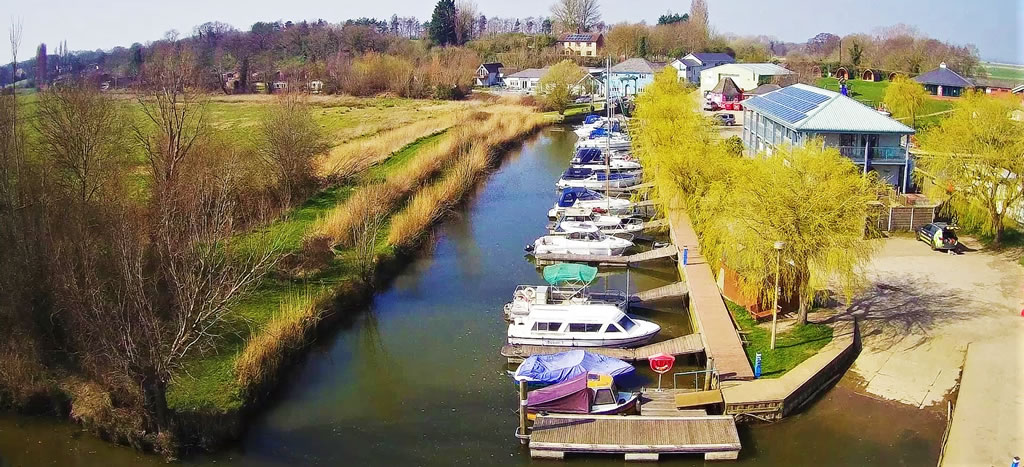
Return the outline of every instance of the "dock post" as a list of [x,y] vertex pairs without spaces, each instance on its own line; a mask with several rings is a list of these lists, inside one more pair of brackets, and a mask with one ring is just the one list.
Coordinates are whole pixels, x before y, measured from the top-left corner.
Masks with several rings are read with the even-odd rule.
[[519,380],[519,389],[520,405],[519,410],[520,420],[520,435],[523,435],[520,439],[522,444],[527,444],[528,440],[525,436],[527,433],[527,380]]

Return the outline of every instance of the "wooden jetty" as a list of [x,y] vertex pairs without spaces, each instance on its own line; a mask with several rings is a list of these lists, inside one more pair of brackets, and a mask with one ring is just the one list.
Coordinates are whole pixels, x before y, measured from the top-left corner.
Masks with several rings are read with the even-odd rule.
[[699,334],[691,334],[631,349],[624,348],[578,347],[544,346],[540,345],[517,345],[507,344],[502,347],[501,352],[502,356],[506,357],[510,363],[520,362],[529,356],[538,355],[547,355],[570,350],[585,350],[589,352],[611,357],[630,362],[637,361],[645,361],[650,355],[665,353],[676,356],[696,354],[704,351],[702,340]]
[[[672,389],[663,389],[659,391],[648,389],[643,391],[641,396],[640,415],[645,416],[685,416],[706,415],[706,410],[702,408],[693,408],[723,404],[723,397],[720,389],[704,391],[699,391]],[[678,407],[687,407],[682,410]]]
[[629,193],[641,190],[653,188],[655,184],[652,182],[648,182],[626,187],[619,188],[611,187],[607,190],[604,188],[595,191],[610,191],[612,193]]
[[535,255],[537,265],[542,265],[553,264],[563,262],[570,262],[594,264],[601,266],[620,266],[624,267],[658,259],[674,258],[678,255],[679,251],[673,244],[669,246],[655,249],[631,255],[622,255],[618,256],[604,255],[566,254],[541,254]]
[[644,230],[651,230],[656,229],[663,228],[668,226],[668,220],[664,219],[651,220],[653,221],[644,222],[643,227]]
[[566,453],[624,454],[627,461],[657,461],[662,454],[704,454],[705,460],[736,459],[741,448],[741,444],[733,417],[724,415],[670,416],[608,416],[559,414],[537,416],[528,442],[532,458],[563,459]]
[[630,305],[653,302],[668,299],[685,299],[688,293],[688,288],[684,282],[677,282],[668,285],[651,289],[634,294],[629,297]]

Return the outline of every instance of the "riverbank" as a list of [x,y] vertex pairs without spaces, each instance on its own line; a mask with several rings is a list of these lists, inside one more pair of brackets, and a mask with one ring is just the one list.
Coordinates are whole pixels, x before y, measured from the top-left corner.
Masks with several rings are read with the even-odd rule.
[[[427,235],[397,245],[386,241],[386,230],[372,232],[372,274],[361,273],[351,248],[338,250],[311,267],[305,242],[311,228],[324,214],[350,197],[358,183],[372,184],[413,162],[437,142],[451,136],[450,128],[455,122],[446,103],[437,104],[444,114],[420,113],[415,121],[405,119],[416,114],[399,112],[395,118],[409,125],[389,128],[386,122],[368,121],[357,123],[369,133],[366,137],[344,140],[321,165],[323,178],[340,182],[327,187],[302,205],[263,228],[237,236],[232,242],[244,247],[252,236],[271,235],[279,241],[279,267],[254,291],[239,301],[225,324],[215,331],[221,335],[216,348],[187,362],[185,371],[168,386],[167,398],[174,437],[155,438],[142,431],[140,418],[117,406],[117,399],[97,384],[73,378],[59,378],[53,390],[30,398],[32,406],[69,416],[101,439],[145,449],[156,449],[172,456],[179,445],[213,449],[241,436],[246,420],[256,414],[272,398],[289,366],[304,357],[312,341],[329,333],[369,302],[373,292],[399,273]],[[430,230],[477,183],[505,150],[554,120],[526,108],[501,104],[492,105],[472,104],[476,117],[460,118],[465,126],[494,130],[494,123],[511,116],[516,120],[484,138],[475,151],[486,156],[460,191],[432,207],[430,221],[417,226],[422,233]],[[455,169],[448,164],[420,179],[428,185]],[[414,113],[429,107],[409,106]],[[453,147],[454,157],[462,153],[460,147]],[[356,183],[349,181],[354,166]],[[332,142],[343,138],[334,133]],[[217,122],[232,119],[218,116]],[[350,172],[338,177],[339,170]]]

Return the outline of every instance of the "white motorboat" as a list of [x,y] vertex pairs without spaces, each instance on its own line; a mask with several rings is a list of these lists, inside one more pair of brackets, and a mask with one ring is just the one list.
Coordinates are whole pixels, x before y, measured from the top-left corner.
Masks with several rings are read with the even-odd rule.
[[528,246],[527,250],[536,255],[541,254],[565,254],[619,256],[634,245],[632,241],[621,238],[606,235],[598,231],[575,232],[564,235],[546,235],[536,240],[533,245]]
[[598,275],[598,269],[587,265],[568,263],[560,263],[545,267],[543,273],[545,280],[549,285],[543,286],[521,285],[516,288],[513,295],[513,300],[505,304],[504,309],[505,320],[511,322],[515,317],[527,315],[534,306],[558,305],[579,305],[608,304],[613,305],[624,311],[628,310],[628,297],[624,292],[612,289],[592,290],[588,287]]
[[603,128],[607,126],[607,117],[599,117],[595,115],[590,115],[585,119],[584,123],[578,126],[573,130],[576,135],[581,138],[589,137],[593,131],[599,128]]
[[604,212],[614,213],[630,211],[633,207],[633,203],[627,199],[614,198],[610,198],[596,191],[590,189],[579,187],[567,188],[563,190],[558,200],[548,213],[549,219],[557,219],[566,209],[574,207],[583,208],[588,208],[596,211],[600,210]]
[[641,178],[640,174],[636,172],[613,172],[606,174],[604,170],[595,170],[583,168],[570,168],[563,173],[561,177],[556,183],[557,188],[581,187],[592,189],[602,189],[607,187],[620,189],[627,188],[640,184]]
[[574,232],[590,232],[596,230],[609,235],[624,234],[634,234],[643,230],[644,224],[641,219],[610,214],[597,213],[593,209],[585,208],[570,208],[565,210],[555,223],[549,227],[549,233],[555,235],[563,235]]
[[507,339],[509,344],[575,347],[633,347],[642,345],[650,341],[660,330],[660,326],[652,322],[630,317],[617,307],[609,304],[571,304],[567,305],[534,305],[526,315],[514,316],[508,328]]
[[627,136],[613,134],[610,138],[605,136],[600,137],[583,139],[579,140],[575,145],[576,149],[583,148],[593,148],[619,150],[627,150],[631,148],[631,141]]

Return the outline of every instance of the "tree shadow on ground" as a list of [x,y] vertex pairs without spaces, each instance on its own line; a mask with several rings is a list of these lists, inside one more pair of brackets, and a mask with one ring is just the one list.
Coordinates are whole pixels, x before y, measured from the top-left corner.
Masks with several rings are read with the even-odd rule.
[[972,315],[967,307],[973,300],[962,291],[951,291],[928,279],[903,277],[876,284],[853,299],[845,308],[837,307],[836,313],[820,322],[825,323],[860,320],[864,339],[875,346],[890,347],[910,338],[918,339],[910,348],[922,345],[932,330],[941,325],[956,321],[970,319]]

